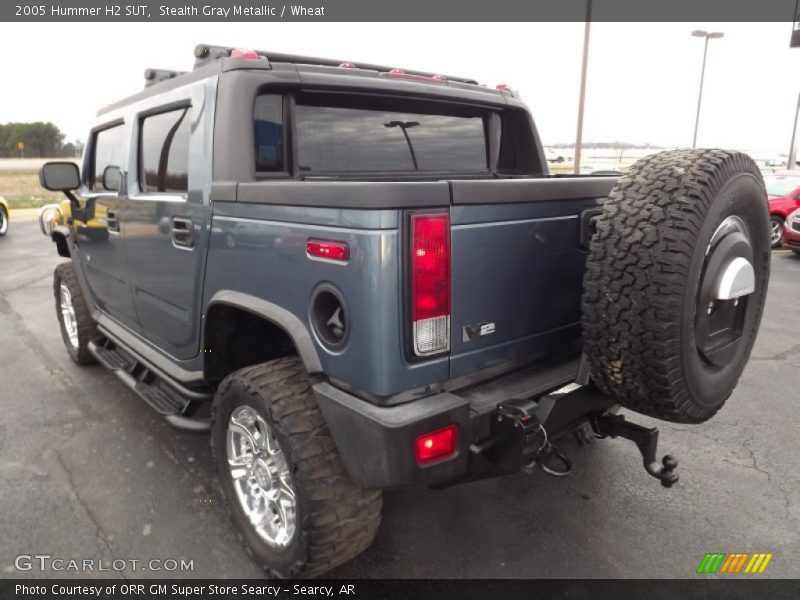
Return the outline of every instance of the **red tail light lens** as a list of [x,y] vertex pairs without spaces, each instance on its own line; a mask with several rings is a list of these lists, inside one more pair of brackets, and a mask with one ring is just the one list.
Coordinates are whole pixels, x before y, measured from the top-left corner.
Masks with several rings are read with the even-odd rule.
[[232,50],[230,54],[231,58],[242,58],[250,60],[256,60],[261,59],[257,52],[249,49],[242,49],[238,48]]
[[440,84],[446,82],[446,77],[442,75],[435,75],[431,76],[425,75],[420,75],[411,73],[407,73],[401,69],[392,69],[386,75],[392,78],[406,79],[417,81],[421,81]]
[[448,212],[434,214],[416,214],[411,216],[411,312],[413,324],[414,352],[419,356],[425,356],[450,350],[450,333],[449,329],[451,285],[450,260],[450,225]]
[[450,457],[455,454],[457,447],[457,425],[451,425],[421,436],[416,439],[415,446],[415,455],[417,464],[421,466]]
[[342,262],[346,262],[349,258],[349,248],[348,244],[344,242],[317,240],[309,240],[306,245],[307,253],[310,257],[321,258]]

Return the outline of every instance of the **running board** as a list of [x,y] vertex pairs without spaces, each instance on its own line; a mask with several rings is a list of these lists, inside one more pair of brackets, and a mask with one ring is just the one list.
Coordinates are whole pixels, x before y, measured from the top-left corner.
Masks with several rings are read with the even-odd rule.
[[132,390],[143,399],[171,425],[180,430],[191,432],[206,432],[210,430],[210,420],[198,419],[191,418],[200,404],[212,399],[212,394],[189,389],[165,377],[146,364],[136,358],[108,337],[99,337],[89,342],[88,349],[98,362],[116,375]]

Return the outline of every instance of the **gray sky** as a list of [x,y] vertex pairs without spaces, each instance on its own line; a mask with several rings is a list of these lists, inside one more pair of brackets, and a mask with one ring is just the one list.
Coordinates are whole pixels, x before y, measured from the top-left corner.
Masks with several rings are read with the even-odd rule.
[[[374,23],[352,24],[330,23],[137,23],[51,24],[19,23],[5,26],[0,41],[5,88],[0,97],[0,122],[51,120],[72,139],[85,137],[97,108],[143,88],[145,67],[191,69],[193,45],[200,42],[377,63],[471,77],[485,84],[507,83],[518,89],[531,108],[545,144],[574,141],[583,32],[583,23]],[[688,35],[695,28],[724,31],[727,37],[710,42],[698,145],[732,148],[768,155],[787,152],[800,84],[800,49],[789,49],[791,23],[596,23],[592,25],[584,141],[620,141],[677,146],[691,146],[702,55],[702,40]]]

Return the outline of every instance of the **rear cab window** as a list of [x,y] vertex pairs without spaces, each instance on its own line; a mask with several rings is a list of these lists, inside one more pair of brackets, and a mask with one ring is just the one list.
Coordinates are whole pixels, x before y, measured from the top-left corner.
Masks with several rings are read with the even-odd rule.
[[310,93],[292,96],[293,128],[285,127],[285,100],[278,94],[263,94],[256,97],[253,119],[255,166],[257,176],[269,176],[279,172],[288,175],[291,159],[295,176],[332,175],[418,174],[435,173],[489,174],[487,131],[489,112],[480,108],[404,99]]
[[286,95],[271,93],[258,95],[255,99],[253,117],[254,162],[256,178],[287,177],[301,178],[314,177],[381,178],[408,177],[461,177],[528,176],[539,174],[533,128],[526,111],[516,108],[489,107],[426,99],[318,92],[299,92]]
[[339,173],[444,172],[460,172],[471,173],[488,171],[487,148],[484,115],[476,111],[462,111],[458,114],[447,114],[434,109],[423,112],[421,104],[416,110],[393,108],[391,103],[352,103],[335,105],[310,98],[299,98],[295,109],[296,121],[298,169],[301,173]]
[[178,109],[157,113],[143,117],[141,121],[139,147],[139,187],[141,192],[152,193],[186,194],[188,190],[189,147],[191,130],[191,107],[183,107]]

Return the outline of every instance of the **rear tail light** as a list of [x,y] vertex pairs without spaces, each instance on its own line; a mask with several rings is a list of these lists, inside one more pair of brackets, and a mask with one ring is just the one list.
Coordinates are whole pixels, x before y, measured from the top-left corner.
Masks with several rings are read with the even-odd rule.
[[450,426],[420,436],[416,439],[415,446],[415,456],[417,464],[421,466],[448,458],[454,455],[457,449],[457,425],[448,425]]
[[434,214],[414,214],[411,218],[410,259],[411,267],[411,309],[414,353],[418,356],[427,356],[448,351],[450,347],[451,274],[450,269],[450,226],[448,212]]

